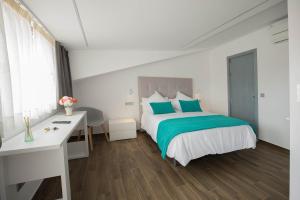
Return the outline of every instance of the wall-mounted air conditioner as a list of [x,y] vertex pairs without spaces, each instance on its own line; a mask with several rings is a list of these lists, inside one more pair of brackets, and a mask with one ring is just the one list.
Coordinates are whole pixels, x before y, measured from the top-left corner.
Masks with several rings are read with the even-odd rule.
[[271,38],[272,36],[272,41],[274,44],[289,40],[288,39],[288,18],[285,18],[285,19],[278,21],[272,24],[270,28]]

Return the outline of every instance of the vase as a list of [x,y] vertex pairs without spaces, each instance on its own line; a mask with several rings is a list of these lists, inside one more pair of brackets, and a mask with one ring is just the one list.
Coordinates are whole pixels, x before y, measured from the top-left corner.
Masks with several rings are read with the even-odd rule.
[[34,139],[32,133],[32,131],[30,127],[26,127],[25,130],[25,142],[32,142]]
[[72,107],[65,107],[66,116],[71,116],[72,115],[72,111],[73,111]]

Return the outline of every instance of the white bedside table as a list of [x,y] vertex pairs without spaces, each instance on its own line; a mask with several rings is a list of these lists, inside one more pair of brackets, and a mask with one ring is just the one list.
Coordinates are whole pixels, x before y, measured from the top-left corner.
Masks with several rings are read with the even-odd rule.
[[109,120],[109,129],[110,141],[111,141],[136,138],[137,137],[136,132],[136,122],[134,119],[130,118],[124,118],[122,119],[113,119]]

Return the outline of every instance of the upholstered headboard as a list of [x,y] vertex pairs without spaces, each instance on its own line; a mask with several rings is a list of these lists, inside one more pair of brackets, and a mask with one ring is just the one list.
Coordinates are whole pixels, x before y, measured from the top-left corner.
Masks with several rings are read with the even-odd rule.
[[[155,77],[138,77],[138,86],[139,102],[140,100],[140,103],[142,98],[146,98],[150,96],[156,91],[166,97],[173,98],[176,96],[176,91],[180,91],[185,94],[192,97],[193,95],[193,82],[192,78],[177,78]],[[141,110],[140,108],[140,112],[141,114]]]

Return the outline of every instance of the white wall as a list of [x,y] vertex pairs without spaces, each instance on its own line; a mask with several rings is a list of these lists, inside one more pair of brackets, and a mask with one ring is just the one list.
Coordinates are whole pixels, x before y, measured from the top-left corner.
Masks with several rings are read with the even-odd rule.
[[[124,117],[133,117],[137,119],[139,118],[139,106],[137,92],[138,94],[138,76],[149,76],[172,77],[184,77],[193,78],[194,92],[200,93],[204,97],[208,97],[209,93],[209,73],[208,69],[209,62],[207,53],[197,53],[163,61],[131,68],[118,71],[84,79],[74,81],[74,96],[79,99],[79,105],[95,107],[103,111],[106,119]],[[125,106],[125,100],[130,89],[132,88],[136,96],[136,103],[132,106]],[[88,59],[85,66],[89,65]]]
[[147,64],[188,54],[192,53],[194,51],[160,51],[126,50],[73,50],[69,52],[69,54],[73,81],[74,80],[85,78],[97,75],[115,71],[142,65]]
[[300,25],[299,21],[300,17],[300,0],[288,0],[289,24],[289,31],[290,69],[290,116],[291,123],[290,130],[291,128],[290,137],[290,200],[299,200],[300,198],[300,143],[300,101],[296,99],[299,98],[300,94],[297,95],[297,85],[299,88],[300,80]]
[[[228,114],[227,73],[227,57],[239,53],[252,49],[257,49],[258,63],[258,93],[265,93],[265,98],[259,98],[259,137],[263,140],[281,146],[285,148],[289,148],[289,121],[285,118],[289,117],[289,96],[288,85],[289,81],[288,68],[288,42],[284,42],[279,44],[272,44],[268,26],[257,31],[217,47],[207,52],[197,53],[154,63],[142,65],[135,67],[74,81],[74,95],[79,98],[81,105],[92,106],[104,111],[106,119],[120,117],[134,116],[137,120],[139,115],[137,98],[134,106],[125,106],[125,99],[130,89],[133,89],[137,96],[137,77],[142,76],[190,77],[194,79],[194,83],[195,91],[201,93],[205,102],[209,107],[211,111],[218,113]],[[99,68],[103,67],[103,56],[93,56],[93,59],[88,59],[91,55],[85,57],[81,55],[77,59],[78,54],[71,51],[70,60],[77,60],[82,59],[81,63],[85,63],[83,68],[90,73],[91,66],[96,69],[96,63],[100,63]]]
[[227,72],[227,57],[236,54],[253,49],[257,49],[258,86],[258,93],[265,93],[265,98],[258,98],[259,116],[259,138],[268,142],[281,146],[285,148],[289,148],[289,123],[286,119],[289,115],[289,96],[288,85],[289,81],[288,58],[288,42],[285,42],[275,45],[271,43],[271,38],[269,32],[269,27],[266,27],[257,31],[220,46],[212,50],[210,54],[210,97],[209,99],[211,110],[215,112],[228,114]]

